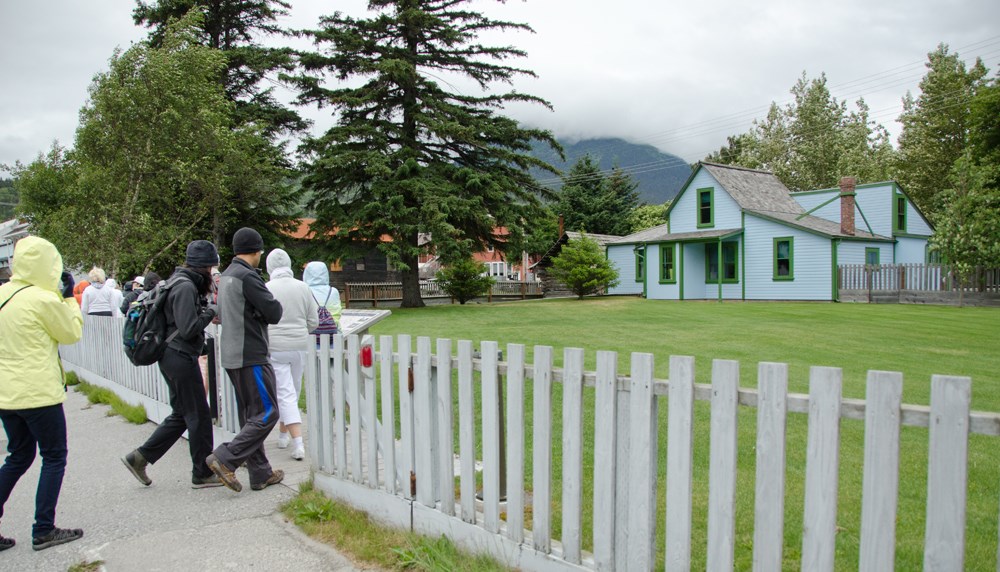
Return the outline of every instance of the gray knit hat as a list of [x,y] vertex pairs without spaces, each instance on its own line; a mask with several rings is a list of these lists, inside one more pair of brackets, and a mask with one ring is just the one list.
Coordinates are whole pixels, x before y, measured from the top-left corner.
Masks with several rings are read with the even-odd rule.
[[217,250],[214,244],[206,240],[196,240],[191,242],[187,245],[185,264],[193,268],[204,268],[218,265],[220,260]]

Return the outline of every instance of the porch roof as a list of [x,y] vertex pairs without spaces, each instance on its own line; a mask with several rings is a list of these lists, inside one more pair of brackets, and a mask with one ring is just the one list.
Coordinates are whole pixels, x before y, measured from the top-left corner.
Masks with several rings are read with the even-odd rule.
[[669,232],[666,224],[644,230],[610,242],[608,244],[626,244],[656,242],[697,242],[733,236],[743,233],[743,229],[739,228],[725,229],[714,229],[694,232],[674,233]]

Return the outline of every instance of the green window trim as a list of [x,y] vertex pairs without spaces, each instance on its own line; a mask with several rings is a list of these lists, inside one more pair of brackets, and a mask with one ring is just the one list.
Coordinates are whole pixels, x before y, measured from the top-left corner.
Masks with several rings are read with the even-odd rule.
[[644,282],[645,256],[645,249],[640,247],[634,250],[635,256],[635,282]]
[[880,265],[880,249],[876,247],[865,247],[865,265]]
[[660,267],[659,284],[677,284],[676,249],[675,243],[666,243],[660,245],[659,251],[660,253]]
[[697,228],[714,228],[714,187],[697,189],[696,196],[696,216]]
[[[775,237],[773,240],[773,281],[794,281],[794,237]],[[783,250],[782,245],[787,245]]]
[[[738,242],[721,242],[722,268],[722,278],[721,283],[726,284],[735,284],[739,283]],[[706,284],[719,284],[718,279],[712,277],[713,270],[718,273],[719,242],[710,242],[705,244],[705,278]]]
[[894,194],[893,217],[893,224],[894,232],[905,233],[907,229],[907,201],[905,196],[901,194]]

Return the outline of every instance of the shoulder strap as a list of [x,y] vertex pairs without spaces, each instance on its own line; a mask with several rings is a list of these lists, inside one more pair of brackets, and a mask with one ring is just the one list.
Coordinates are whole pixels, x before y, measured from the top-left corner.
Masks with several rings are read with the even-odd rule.
[[332,293],[332,288],[329,288],[328,291],[325,302],[324,302],[323,306],[326,307]]
[[8,299],[3,302],[3,304],[0,304],[0,310],[7,305],[7,304],[15,295],[23,290],[32,286],[33,285],[28,285],[20,288],[13,293]]

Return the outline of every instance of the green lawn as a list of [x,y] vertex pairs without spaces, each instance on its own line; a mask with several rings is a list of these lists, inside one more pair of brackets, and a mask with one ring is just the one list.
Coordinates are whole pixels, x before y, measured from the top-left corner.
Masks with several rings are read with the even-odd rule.
[[[374,335],[401,334],[470,340],[525,344],[530,358],[533,345],[553,345],[558,367],[564,347],[581,347],[587,351],[587,370],[594,370],[597,350],[618,351],[620,371],[628,373],[630,352],[648,352],[656,355],[656,377],[666,379],[670,355],[694,355],[697,381],[709,384],[712,358],[740,360],[742,387],[755,387],[758,361],[782,361],[790,366],[789,391],[808,393],[808,370],[811,365],[835,366],[844,369],[844,397],[864,398],[866,371],[873,369],[904,373],[904,403],[928,404],[931,374],[965,375],[973,378],[973,409],[1000,412],[1000,309],[925,306],[806,303],[678,302],[650,301],[634,298],[599,298],[582,300],[553,300],[516,303],[439,306],[415,310],[399,309],[371,330]],[[997,519],[1000,490],[996,460],[997,438],[975,435],[970,442],[966,568],[996,570]],[[927,429],[904,427],[901,438],[901,466],[897,542],[897,569],[916,569],[922,566],[926,487]],[[844,419],[841,430],[841,472],[836,565],[841,570],[857,569],[863,453],[863,423]],[[804,415],[789,414],[786,475],[785,568],[799,569],[807,424]],[[740,408],[736,544],[736,569],[750,568],[752,560],[756,410]],[[697,402],[695,426],[694,568],[704,568],[707,522],[709,421],[708,403]],[[553,538],[560,538],[561,422],[561,387],[554,387],[554,469]],[[666,447],[666,400],[660,400],[658,552],[662,568]],[[585,392],[585,476],[593,474],[593,391]],[[584,492],[584,547],[591,547],[592,483],[587,479]],[[530,441],[531,403],[529,383],[524,424]],[[526,484],[531,485],[531,443],[527,452]]]

